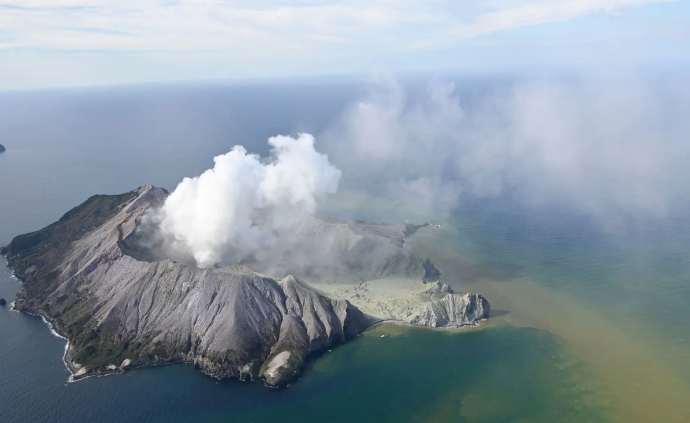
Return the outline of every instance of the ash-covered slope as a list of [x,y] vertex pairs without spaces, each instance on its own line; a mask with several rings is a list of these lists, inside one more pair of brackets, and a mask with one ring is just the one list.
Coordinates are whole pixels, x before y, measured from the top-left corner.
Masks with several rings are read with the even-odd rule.
[[288,274],[292,274],[306,281],[325,283],[332,281],[342,282],[351,281],[359,282],[377,279],[396,278],[422,280],[425,282],[438,280],[440,273],[429,260],[418,257],[403,248],[405,238],[411,235],[425,225],[369,223],[360,221],[342,222],[332,222],[308,216],[291,229],[290,236],[282,236],[283,243],[275,246],[268,260],[247,261],[250,267],[263,273],[278,277]]
[[263,377],[269,385],[279,386],[287,383],[299,373],[308,354],[352,338],[368,325],[368,319],[356,308],[345,300],[331,300],[303,285],[290,275],[279,281],[261,276],[243,265],[220,269],[201,269],[185,266],[167,259],[153,262],[140,261],[122,252],[121,244],[136,228],[137,220],[151,205],[164,199],[168,194],[165,190],[148,186],[120,196],[94,196],[45,229],[17,237],[3,251],[18,277],[26,283],[16,297],[15,306],[18,310],[41,315],[53,323],[55,329],[70,340],[65,360],[76,377],[122,371],[130,367],[175,362],[194,363],[205,373],[218,377]]

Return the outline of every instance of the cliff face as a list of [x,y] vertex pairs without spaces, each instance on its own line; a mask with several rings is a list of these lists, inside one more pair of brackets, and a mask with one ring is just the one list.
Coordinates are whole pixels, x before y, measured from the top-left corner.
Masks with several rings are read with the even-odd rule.
[[490,309],[489,303],[485,298],[478,294],[467,293],[463,295],[449,293],[442,300],[420,304],[402,311],[398,317],[400,320],[411,324],[434,327],[458,327],[477,324],[475,323],[489,317]]
[[17,275],[25,284],[18,294],[15,305],[18,310],[42,315],[54,324],[55,329],[70,340],[66,361],[77,377],[120,371],[131,367],[174,362],[193,363],[206,373],[218,377],[264,378],[269,385],[279,386],[285,384],[299,374],[307,354],[351,339],[368,325],[368,319],[357,309],[346,301],[331,300],[310,289],[291,276],[278,280],[264,277],[243,266],[234,266],[222,269],[200,269],[186,266],[167,260],[152,262],[139,261],[125,254],[119,244],[135,230],[137,220],[151,204],[162,200],[168,195],[164,190],[148,186],[120,196],[96,196],[68,213],[56,223],[40,231],[18,237],[3,250]]

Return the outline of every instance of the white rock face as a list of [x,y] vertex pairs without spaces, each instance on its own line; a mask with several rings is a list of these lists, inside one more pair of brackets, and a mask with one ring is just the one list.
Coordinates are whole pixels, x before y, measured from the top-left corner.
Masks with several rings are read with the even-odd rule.
[[264,377],[270,380],[280,378],[280,372],[287,367],[288,361],[292,355],[292,353],[288,351],[283,351],[275,356],[268,363],[266,368],[263,372]]
[[402,311],[399,317],[402,321],[413,324],[418,325],[434,327],[459,327],[468,325],[472,325],[481,320],[489,317],[490,306],[487,300],[479,294],[474,294],[468,293],[464,295],[448,294],[442,300],[420,304]]

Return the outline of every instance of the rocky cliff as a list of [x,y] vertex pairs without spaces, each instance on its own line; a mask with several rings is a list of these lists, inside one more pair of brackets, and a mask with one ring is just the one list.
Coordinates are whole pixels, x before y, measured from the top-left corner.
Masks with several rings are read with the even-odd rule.
[[401,321],[417,325],[435,327],[458,327],[474,325],[479,321],[489,317],[490,309],[489,303],[485,298],[478,294],[468,293],[464,295],[452,294],[446,294],[442,300],[423,303],[409,308],[402,311],[398,317]]
[[267,384],[274,386],[284,385],[298,375],[308,354],[351,339],[369,324],[368,318],[346,301],[329,299],[302,284],[292,276],[277,280],[262,276],[241,265],[220,269],[201,269],[185,266],[166,259],[154,262],[139,261],[124,253],[120,245],[135,229],[137,220],[148,208],[168,195],[164,190],[148,186],[120,196],[96,196],[69,212],[54,224],[40,231],[15,238],[3,251],[18,277],[26,283],[16,297],[15,309],[42,315],[54,325],[55,330],[70,340],[65,360],[76,377],[122,371],[132,367],[175,362],[193,363],[205,373],[217,377],[264,378]]

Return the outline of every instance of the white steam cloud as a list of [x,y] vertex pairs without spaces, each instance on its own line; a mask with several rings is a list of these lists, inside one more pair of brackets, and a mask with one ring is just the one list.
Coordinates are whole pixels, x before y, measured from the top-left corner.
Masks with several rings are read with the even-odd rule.
[[[402,203],[427,206],[436,210],[451,210],[466,199],[508,197],[532,207],[569,209],[592,216],[609,228],[627,221],[661,221],[684,211],[690,203],[690,141],[690,84],[685,80],[662,80],[618,75],[611,78],[521,80],[476,90],[458,89],[454,84],[432,81],[421,94],[389,78],[375,85],[368,96],[355,103],[320,138],[329,157],[314,150],[314,137],[304,133],[295,138],[280,136],[269,139],[272,150],[270,158],[264,161],[239,146],[226,154],[215,158],[215,167],[195,178],[183,180],[161,208],[145,217],[157,231],[146,240],[157,254],[200,267],[237,263],[287,262],[286,268],[316,261],[318,250],[299,234],[302,218],[315,212],[319,200],[337,191],[339,184]],[[339,168],[348,171],[342,182]]]
[[330,164],[327,156],[316,151],[314,147],[314,136],[301,133],[297,138],[286,136],[271,137],[268,141],[272,148],[270,159],[263,163],[258,155],[249,154],[243,146],[236,146],[228,153],[214,158],[215,166],[197,177],[184,179],[166,200],[163,206],[145,217],[156,223],[163,240],[162,245],[169,257],[183,261],[193,261],[198,267],[207,268],[220,263],[238,263],[245,259],[255,257],[270,249],[275,240],[277,232],[288,229],[306,215],[314,213],[319,199],[336,192],[342,172]]

